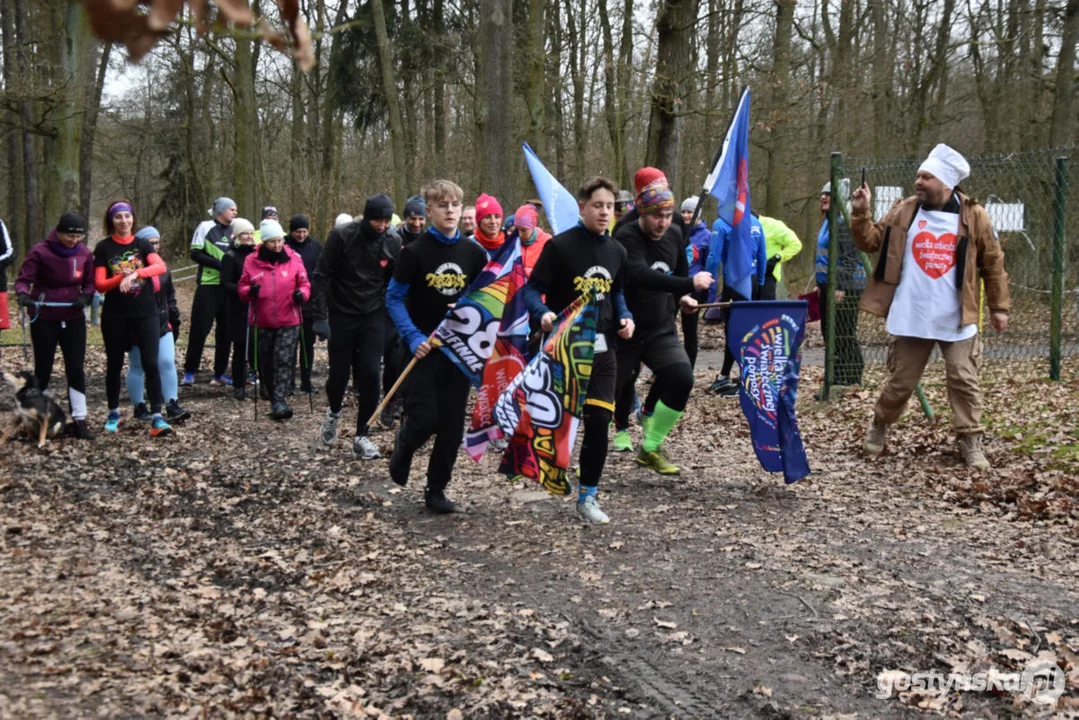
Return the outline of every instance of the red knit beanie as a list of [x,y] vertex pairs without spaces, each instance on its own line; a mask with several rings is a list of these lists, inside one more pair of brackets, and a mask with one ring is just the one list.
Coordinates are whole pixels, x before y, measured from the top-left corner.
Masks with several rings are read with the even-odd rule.
[[492,196],[485,194],[481,194],[477,199],[475,204],[476,212],[476,223],[480,222],[486,216],[494,214],[504,218],[503,210],[497,199]]
[[661,170],[653,167],[645,167],[637,171],[634,176],[635,194],[639,194],[646,186],[658,179],[662,179],[666,180],[665,175]]

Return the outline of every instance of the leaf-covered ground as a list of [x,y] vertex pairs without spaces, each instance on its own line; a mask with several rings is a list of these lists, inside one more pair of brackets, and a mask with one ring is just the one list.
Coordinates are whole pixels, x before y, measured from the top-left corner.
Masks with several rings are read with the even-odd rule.
[[[990,365],[985,374],[989,456],[996,469],[984,475],[962,468],[952,443],[940,364],[931,367],[925,385],[940,421],[929,425],[912,407],[883,458],[869,462],[857,452],[875,394],[874,384],[820,407],[810,398],[821,369],[806,367],[800,414],[813,476],[792,487],[758,469],[737,402],[705,394],[715,353],[707,352],[689,411],[669,442],[670,455],[684,467],[679,478],[661,478],[637,467],[628,455],[611,455],[600,493],[612,524],[593,528],[577,521],[571,502],[499,478],[494,457],[476,466],[462,454],[450,493],[463,511],[451,517],[432,517],[422,506],[423,455],[403,491],[388,481],[385,461],[353,461],[348,436],[329,452],[312,446],[323,408],[296,396],[294,419],[279,425],[203,382],[181,398],[197,415],[170,438],[154,441],[133,420],[92,444],[58,440],[39,452],[31,442],[4,446],[0,471],[0,717],[136,716],[651,717],[903,717],[935,712],[983,717],[1042,716],[1079,707],[1079,459],[1076,448],[1079,366],[1067,364],[1063,384],[1037,379],[1043,367]],[[1054,709],[1006,693],[910,693],[878,700],[877,679],[888,671],[1017,670],[1036,657],[1050,657],[1069,674],[1069,690]],[[103,355],[94,347],[89,362],[92,420],[103,422]],[[375,437],[387,455],[393,434],[380,428]],[[21,354],[5,347],[4,367],[21,364]]]

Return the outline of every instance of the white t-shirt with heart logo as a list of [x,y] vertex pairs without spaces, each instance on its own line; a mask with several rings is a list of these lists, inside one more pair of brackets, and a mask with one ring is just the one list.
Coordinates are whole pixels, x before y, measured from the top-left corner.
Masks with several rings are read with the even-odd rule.
[[933,211],[920,208],[908,231],[901,276],[887,318],[887,329],[890,334],[954,342],[969,339],[977,333],[977,324],[961,326],[961,295],[956,284],[956,248],[960,217],[954,212]]

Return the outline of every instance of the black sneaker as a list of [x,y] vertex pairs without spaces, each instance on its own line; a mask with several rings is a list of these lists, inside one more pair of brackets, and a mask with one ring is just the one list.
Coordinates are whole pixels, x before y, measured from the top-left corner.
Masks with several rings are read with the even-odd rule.
[[301,383],[300,392],[303,394],[312,394],[315,392],[312,385],[310,381],[306,381]]
[[243,401],[247,399],[247,395],[246,390],[243,386],[237,386],[234,390],[234,399],[239,401]]
[[94,440],[95,436],[90,429],[87,420],[83,419],[73,420],[72,427],[72,434],[76,439],[87,440]]
[[152,415],[147,407],[146,403],[140,403],[135,406],[133,413],[134,419],[144,422],[150,422],[152,419]]
[[190,411],[181,407],[178,402],[178,398],[170,401],[166,405],[166,416],[169,423],[180,423],[185,421],[191,417]]
[[438,514],[449,514],[455,512],[455,506],[453,502],[447,498],[441,489],[426,488],[424,492],[424,500],[427,508]]
[[408,479],[413,455],[413,451],[409,451],[405,446],[398,435],[395,439],[393,451],[390,458],[389,465],[389,469],[391,480],[396,484],[402,487],[406,486]]
[[730,378],[719,375],[709,388],[709,392],[720,394],[724,394],[730,391],[731,387],[737,390],[737,386],[732,382]]
[[271,415],[272,419],[280,421],[287,420],[293,416],[293,412],[285,402],[279,401],[272,404]]

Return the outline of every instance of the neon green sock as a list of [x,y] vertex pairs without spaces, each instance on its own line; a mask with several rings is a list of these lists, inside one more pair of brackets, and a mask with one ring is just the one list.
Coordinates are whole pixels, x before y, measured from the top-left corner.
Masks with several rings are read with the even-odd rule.
[[667,406],[660,400],[656,405],[650,420],[645,426],[644,433],[643,449],[647,452],[657,451],[669,433],[685,411],[675,411]]

